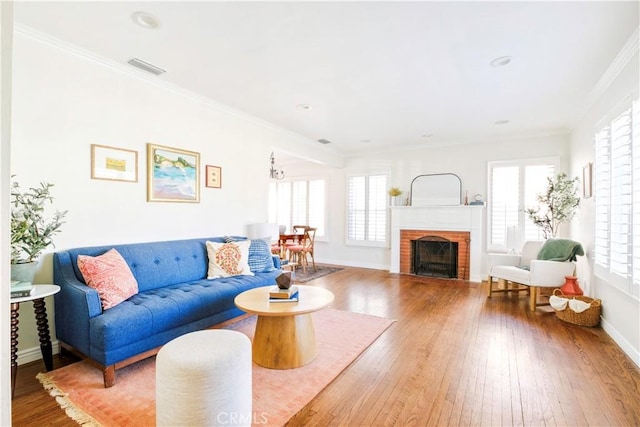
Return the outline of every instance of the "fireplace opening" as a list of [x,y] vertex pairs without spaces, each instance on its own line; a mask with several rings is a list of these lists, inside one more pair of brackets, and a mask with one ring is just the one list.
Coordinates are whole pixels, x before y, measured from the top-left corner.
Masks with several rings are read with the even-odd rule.
[[436,277],[452,278],[456,278],[458,271],[458,243],[439,236],[425,236],[415,240],[411,240],[412,260],[411,270],[412,274]]

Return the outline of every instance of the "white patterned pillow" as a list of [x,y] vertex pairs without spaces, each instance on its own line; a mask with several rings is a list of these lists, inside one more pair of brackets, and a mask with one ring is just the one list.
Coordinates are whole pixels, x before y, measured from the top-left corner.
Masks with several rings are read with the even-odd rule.
[[207,241],[206,245],[209,261],[207,278],[210,279],[240,275],[254,275],[248,263],[248,257],[249,247],[251,242],[247,240],[228,243],[222,243]]

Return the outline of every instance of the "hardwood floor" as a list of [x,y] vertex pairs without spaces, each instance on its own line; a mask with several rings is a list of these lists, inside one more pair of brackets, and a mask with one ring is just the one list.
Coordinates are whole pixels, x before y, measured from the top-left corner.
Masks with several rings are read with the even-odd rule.
[[[462,281],[444,280],[393,274],[378,270],[348,268],[308,283],[330,289],[336,296],[332,308],[392,318],[397,320],[377,341],[290,421],[287,425],[336,426],[516,425],[535,426],[640,426],[640,370],[617,346],[601,328],[588,328],[565,323],[551,313],[528,311],[526,295],[504,294],[487,299],[483,286]],[[16,396],[13,402],[13,424],[17,426],[75,425],[43,390],[34,377],[42,369],[42,363],[33,363],[19,367]],[[55,357],[56,368],[72,362]]]

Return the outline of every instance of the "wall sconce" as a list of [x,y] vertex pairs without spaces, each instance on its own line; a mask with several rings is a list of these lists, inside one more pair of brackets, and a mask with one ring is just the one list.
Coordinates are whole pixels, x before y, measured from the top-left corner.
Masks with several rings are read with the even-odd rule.
[[280,168],[280,169],[275,166],[275,159],[274,154],[272,151],[270,158],[270,164],[271,162],[270,171],[270,178],[273,179],[279,180],[284,179],[285,175],[284,171]]

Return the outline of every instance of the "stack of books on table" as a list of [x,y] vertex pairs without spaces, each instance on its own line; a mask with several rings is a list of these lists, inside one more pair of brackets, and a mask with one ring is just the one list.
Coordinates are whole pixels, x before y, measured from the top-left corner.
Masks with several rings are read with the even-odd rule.
[[11,298],[17,298],[30,296],[33,289],[33,285],[29,282],[11,281]]
[[295,284],[286,289],[282,289],[277,286],[272,287],[269,292],[269,301],[277,303],[284,302],[298,302],[298,288]]

